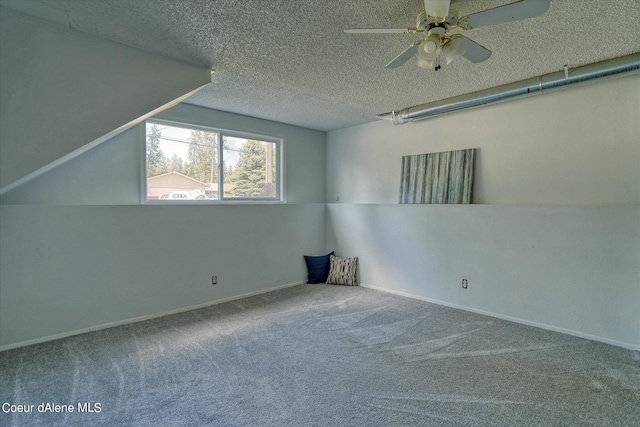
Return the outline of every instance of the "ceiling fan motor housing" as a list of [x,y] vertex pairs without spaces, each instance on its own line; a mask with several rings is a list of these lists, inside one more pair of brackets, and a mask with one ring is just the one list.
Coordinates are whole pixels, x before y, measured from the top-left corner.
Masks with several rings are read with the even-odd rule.
[[445,21],[449,14],[450,0],[424,0],[426,14],[431,22],[440,23]]
[[424,30],[431,22],[427,17],[426,13],[422,11],[417,17],[416,24],[416,28],[419,32],[420,31]]

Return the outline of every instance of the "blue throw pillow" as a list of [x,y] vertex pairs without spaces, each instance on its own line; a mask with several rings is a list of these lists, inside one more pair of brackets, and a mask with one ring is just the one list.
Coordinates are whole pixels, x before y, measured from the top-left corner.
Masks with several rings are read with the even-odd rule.
[[330,263],[330,257],[334,254],[333,250],[331,253],[325,255],[319,256],[303,256],[306,262],[308,273],[308,284],[326,283],[327,278],[329,273]]

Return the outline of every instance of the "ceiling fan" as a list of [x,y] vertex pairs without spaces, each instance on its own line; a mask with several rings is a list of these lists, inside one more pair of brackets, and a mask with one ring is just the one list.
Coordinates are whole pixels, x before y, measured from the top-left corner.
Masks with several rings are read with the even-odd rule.
[[450,6],[450,0],[424,0],[425,12],[418,14],[415,28],[401,29],[348,29],[343,32],[356,34],[373,33],[401,33],[406,34],[425,33],[427,37],[414,43],[385,66],[390,69],[399,67],[415,56],[417,65],[424,68],[439,70],[441,66],[441,56],[447,65],[461,56],[474,63],[478,63],[487,60],[491,55],[491,51],[459,33],[450,34],[449,30],[456,29],[467,30],[536,17],[542,15],[549,9],[550,0],[522,0],[462,17],[458,17],[458,13]]

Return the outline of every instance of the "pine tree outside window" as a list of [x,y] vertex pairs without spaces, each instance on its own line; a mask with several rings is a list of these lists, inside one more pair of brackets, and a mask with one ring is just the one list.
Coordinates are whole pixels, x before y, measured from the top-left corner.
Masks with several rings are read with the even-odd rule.
[[238,132],[153,120],[146,122],[145,143],[146,148],[145,163],[145,184],[143,202],[154,203],[174,202],[195,204],[231,201],[268,202],[283,202],[281,156],[283,143],[282,139],[265,136],[251,135]]

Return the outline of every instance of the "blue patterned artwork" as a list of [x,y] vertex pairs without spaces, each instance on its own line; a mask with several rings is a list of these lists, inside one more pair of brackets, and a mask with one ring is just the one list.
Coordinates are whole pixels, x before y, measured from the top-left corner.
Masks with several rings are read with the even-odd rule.
[[426,154],[403,156],[402,161],[401,178],[399,200],[399,204],[470,204],[471,200],[474,168],[475,149],[461,150]]

